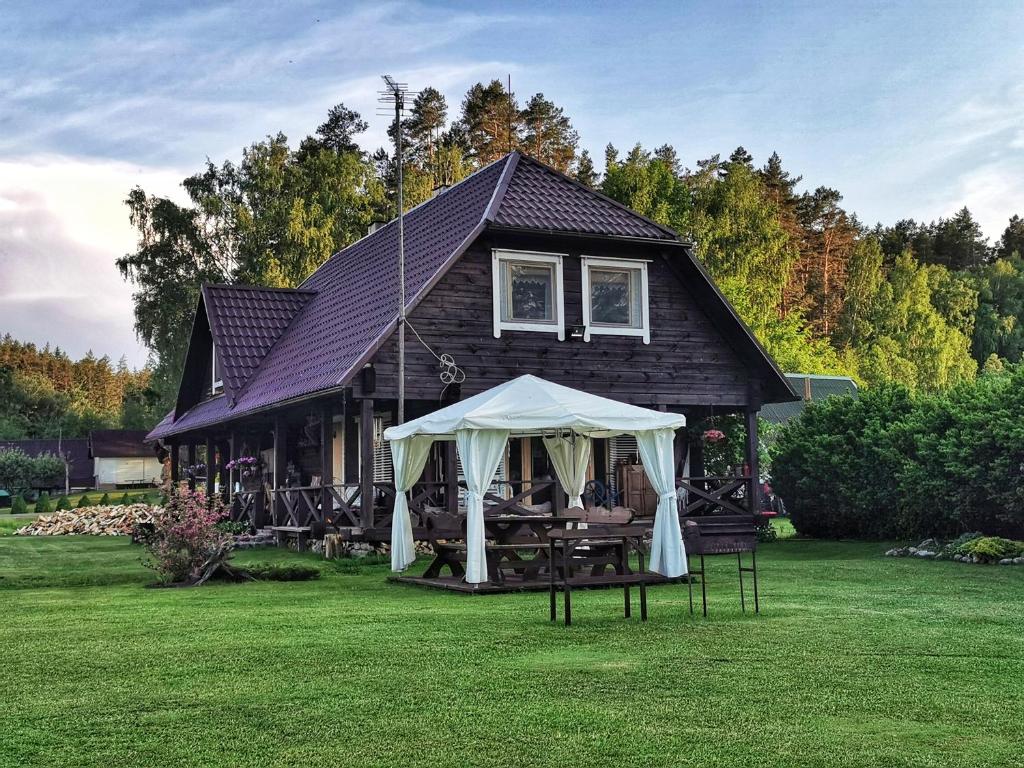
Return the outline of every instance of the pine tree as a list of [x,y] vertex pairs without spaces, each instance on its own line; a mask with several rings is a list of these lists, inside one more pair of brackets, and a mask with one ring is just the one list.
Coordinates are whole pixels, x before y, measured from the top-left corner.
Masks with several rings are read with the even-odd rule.
[[597,187],[599,179],[591,157],[587,150],[583,150],[578,157],[573,175],[576,180],[588,187],[593,188]]
[[544,97],[543,93],[537,93],[527,103],[519,117],[524,129],[521,146],[531,156],[563,172],[568,172],[575,160],[579,137],[563,109]]
[[1007,258],[1015,254],[1019,257],[1024,258],[1024,219],[1017,215],[1013,215],[1010,219],[1008,225],[1004,231],[996,248],[996,255],[1000,258]]
[[478,82],[468,90],[462,103],[460,121],[464,130],[471,157],[478,167],[491,162],[520,146],[522,133],[521,114],[514,95],[509,93],[500,80],[493,80],[487,85]]

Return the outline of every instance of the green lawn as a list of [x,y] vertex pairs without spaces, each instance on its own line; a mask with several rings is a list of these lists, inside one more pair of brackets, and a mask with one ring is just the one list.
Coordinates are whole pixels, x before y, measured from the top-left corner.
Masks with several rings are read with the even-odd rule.
[[[710,619],[689,617],[684,586],[651,589],[649,623],[621,619],[621,592],[584,592],[574,602],[574,627],[548,624],[546,594],[466,597],[389,584],[385,566],[339,568],[326,562],[320,582],[211,585],[192,590],[148,590],[139,550],[123,539],[0,538],[2,764],[6,766],[587,766],[1011,766],[1024,761],[1024,569],[882,558],[883,545],[820,543],[789,539],[762,548],[763,614],[740,614],[732,560],[713,560]],[[248,559],[314,557],[262,552]]]

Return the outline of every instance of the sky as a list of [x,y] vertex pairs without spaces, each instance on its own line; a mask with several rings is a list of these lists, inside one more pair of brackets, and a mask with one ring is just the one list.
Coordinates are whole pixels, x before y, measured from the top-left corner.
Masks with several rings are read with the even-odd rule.
[[414,89],[432,85],[444,93],[453,112],[472,83],[510,76],[520,103],[539,91],[565,109],[600,168],[607,143],[618,147],[674,145],[685,164],[744,145],[759,165],[775,150],[806,189],[826,184],[843,192],[845,207],[870,224],[909,218],[930,221],[968,205],[994,242],[1012,213],[1024,213],[1024,13],[1017,2],[808,2],[802,3],[640,2],[236,2],[224,3],[0,1],[0,333],[60,347],[76,358],[91,350],[141,366],[147,353],[134,336],[131,291],[113,263],[136,244],[123,200],[134,186],[185,203],[180,181],[206,162],[239,159],[242,147],[280,130],[297,142],[315,129],[331,106],[342,101],[372,123],[360,142],[368,151],[385,144],[385,118],[375,116],[379,75],[388,72]]

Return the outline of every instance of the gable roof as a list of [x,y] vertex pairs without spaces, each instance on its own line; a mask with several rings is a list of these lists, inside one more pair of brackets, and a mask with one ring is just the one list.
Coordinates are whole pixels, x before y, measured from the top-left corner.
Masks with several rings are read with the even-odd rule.
[[309,291],[226,285],[204,285],[202,291],[210,327],[220,366],[223,384],[228,396],[237,399],[247,381],[294,318],[315,294]]
[[[210,330],[231,358],[231,384],[224,382],[229,396],[205,400],[175,417],[169,414],[150,434],[151,439],[166,437],[345,386],[396,327],[398,296],[397,261],[398,239],[397,219],[335,254],[294,291],[281,290],[280,294],[302,294],[302,298],[269,298],[272,290],[210,285],[203,292],[218,309],[209,313],[211,327],[220,322],[221,330]],[[486,227],[641,240],[668,246],[684,245],[674,232],[532,159],[514,151],[407,212],[404,217],[405,245],[406,308],[412,310]],[[273,315],[273,329],[259,340],[242,339],[267,312]],[[740,330],[764,354],[747,328],[738,321]],[[237,313],[250,313],[246,320],[239,319]]]
[[851,377],[793,373],[786,373],[785,377],[795,391],[803,396],[792,402],[785,402],[766,404],[762,410],[762,416],[768,421],[778,424],[784,424],[802,413],[808,401],[817,402],[835,396],[859,397],[859,390],[856,383]]
[[93,458],[150,457],[155,455],[153,447],[146,442],[147,434],[145,430],[124,430],[113,429],[109,430],[92,430],[89,435],[89,455]]

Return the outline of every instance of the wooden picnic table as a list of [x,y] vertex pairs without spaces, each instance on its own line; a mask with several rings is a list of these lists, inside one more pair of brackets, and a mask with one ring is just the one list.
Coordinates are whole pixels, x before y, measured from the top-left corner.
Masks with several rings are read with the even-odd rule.
[[[509,570],[525,581],[539,579],[541,572],[547,568],[549,534],[577,522],[576,518],[570,517],[543,515],[503,515],[484,518],[487,566],[489,581],[493,584],[504,584]],[[434,543],[435,556],[421,578],[438,578],[443,567],[448,567],[454,576],[464,577],[466,553],[465,536],[465,519],[461,527],[462,543]]]

